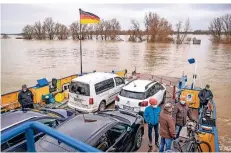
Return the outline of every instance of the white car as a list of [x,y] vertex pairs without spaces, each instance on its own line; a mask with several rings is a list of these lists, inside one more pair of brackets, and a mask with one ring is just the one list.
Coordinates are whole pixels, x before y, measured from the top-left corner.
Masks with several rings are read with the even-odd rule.
[[134,111],[142,115],[146,107],[150,105],[149,103],[149,99],[151,98],[155,98],[158,102],[157,106],[158,105],[165,101],[166,93],[166,87],[163,85],[155,81],[147,80],[134,79],[126,84],[122,89],[119,95],[116,97],[115,102],[115,107],[119,109],[124,109]]
[[107,105],[113,102],[114,102],[116,96],[118,95],[122,88],[125,84],[125,80],[122,78],[113,73],[95,72],[78,77],[72,80],[69,91],[69,96],[68,107],[73,108],[82,112],[92,112],[101,111],[105,109]]

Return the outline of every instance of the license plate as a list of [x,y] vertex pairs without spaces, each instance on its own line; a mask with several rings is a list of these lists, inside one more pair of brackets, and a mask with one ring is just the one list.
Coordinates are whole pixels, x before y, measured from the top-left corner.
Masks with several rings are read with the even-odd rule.
[[74,101],[81,102],[82,102],[82,99],[74,98]]
[[71,104],[78,107],[87,108],[87,105],[85,105],[81,103],[74,101],[70,101]]
[[124,105],[123,107],[124,109],[133,111],[135,109],[132,107],[126,106]]

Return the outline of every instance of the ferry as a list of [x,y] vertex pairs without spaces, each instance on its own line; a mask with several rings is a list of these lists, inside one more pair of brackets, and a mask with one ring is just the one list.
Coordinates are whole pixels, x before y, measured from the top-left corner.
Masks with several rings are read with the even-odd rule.
[[[196,74],[193,75],[193,83],[188,85],[188,80],[187,76],[183,74],[180,78],[176,77],[161,76],[148,74],[137,73],[136,70],[132,72],[132,75],[128,76],[128,72],[125,68],[125,70],[113,71],[107,73],[113,73],[119,76],[124,78],[128,81],[133,78],[148,79],[152,79],[166,86],[167,92],[165,102],[168,101],[172,102],[174,104],[178,99],[181,94],[187,97],[187,104],[193,111],[193,115],[197,118],[198,126],[198,130],[197,137],[199,142],[205,142],[205,144],[201,144],[201,152],[220,152],[219,146],[218,135],[216,124],[216,107],[214,99],[212,101],[212,105],[209,116],[206,116],[206,113],[202,112],[205,110],[199,110],[200,102],[198,96],[199,92],[203,89],[200,87],[195,87]],[[46,78],[38,79],[36,85],[28,88],[30,89],[34,95],[34,100],[35,108],[39,109],[42,108],[47,108],[54,109],[59,108],[70,109],[67,107],[68,99],[68,91],[71,81],[75,78],[80,77],[87,74],[97,72],[95,71],[87,73],[77,74],[58,79],[53,79],[49,83]],[[20,108],[20,105],[17,99],[19,91],[15,91],[1,95],[1,113],[8,112]],[[77,148],[80,150],[90,151],[97,151],[93,149],[86,150],[88,149],[87,145],[82,146],[77,143],[72,139],[66,138],[69,140],[71,140],[66,143],[75,148]],[[143,152],[148,150],[148,140],[144,139],[141,147],[137,152]],[[180,145],[184,142],[184,139],[187,139],[187,134],[180,135],[180,141],[175,141],[178,143],[172,143]],[[14,135],[7,133],[2,136],[1,140],[9,139]],[[56,135],[48,130],[46,131],[45,128],[39,128],[51,135]],[[61,141],[65,141],[62,137],[57,134],[55,138]],[[20,131],[27,128],[20,128],[14,130],[15,134]],[[189,59],[189,64],[195,63],[195,59]],[[147,136],[147,126],[145,123],[144,130]],[[173,146],[177,151],[177,146]],[[30,143],[30,145],[34,145]]]

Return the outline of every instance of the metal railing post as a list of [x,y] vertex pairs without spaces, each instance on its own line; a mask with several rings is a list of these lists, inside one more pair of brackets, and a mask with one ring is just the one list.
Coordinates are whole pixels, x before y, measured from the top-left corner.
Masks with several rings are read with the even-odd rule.
[[29,128],[25,130],[26,141],[27,145],[27,151],[30,152],[36,152],[34,142],[35,144],[34,137],[34,132],[32,128]]
[[172,97],[175,101],[176,97],[176,86],[174,84],[173,89],[173,95],[172,93],[173,97]]

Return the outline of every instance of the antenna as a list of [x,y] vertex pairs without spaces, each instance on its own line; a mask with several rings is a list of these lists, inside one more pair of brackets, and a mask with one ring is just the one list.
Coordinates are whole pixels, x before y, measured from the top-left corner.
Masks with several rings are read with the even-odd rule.
[[126,84],[127,85],[134,81],[138,79],[138,77],[137,77],[133,79]]
[[134,83],[133,81],[134,87],[136,87],[135,81]]

